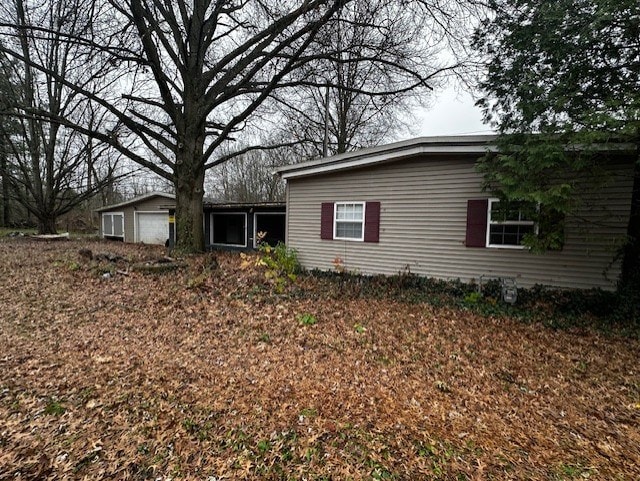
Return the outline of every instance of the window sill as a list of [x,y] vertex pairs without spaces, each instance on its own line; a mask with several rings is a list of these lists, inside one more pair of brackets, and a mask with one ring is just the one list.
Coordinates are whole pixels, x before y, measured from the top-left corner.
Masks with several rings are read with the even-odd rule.
[[527,250],[528,248],[527,246],[521,245],[501,245],[487,244],[485,248],[498,249],[521,250]]

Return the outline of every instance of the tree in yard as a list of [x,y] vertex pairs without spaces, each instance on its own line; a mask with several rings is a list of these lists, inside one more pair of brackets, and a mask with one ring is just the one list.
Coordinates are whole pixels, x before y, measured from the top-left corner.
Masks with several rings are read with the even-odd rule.
[[[5,50],[16,49],[12,61],[4,55],[0,65],[2,78],[10,79],[0,115],[12,119],[11,128],[0,127],[0,131],[7,168],[3,170],[3,186],[7,188],[10,197],[18,202],[37,219],[39,234],[56,234],[56,220],[95,194],[113,174],[114,164],[104,167],[108,149],[98,145],[90,138],[61,124],[57,119],[65,119],[84,124],[91,128],[104,123],[104,111],[96,112],[85,98],[64,84],[73,81],[87,89],[101,87],[96,79],[105,74],[105,68],[90,73],[86,68],[92,62],[86,50],[65,39],[91,28],[90,15],[76,2],[53,2],[28,8],[22,0],[17,0],[4,12],[12,15],[17,25],[32,23],[43,27],[37,35],[29,35],[25,29],[17,29],[14,36],[5,38]],[[33,67],[35,61],[46,67],[38,70]]]
[[[291,72],[305,62],[305,52],[323,26],[332,19],[342,2],[313,0],[299,4],[295,2],[246,2],[201,0],[168,2],[157,0],[111,0],[108,24],[103,24],[104,17],[94,17],[94,27],[86,33],[75,33],[67,37],[70,43],[86,46],[88,52],[107,52],[110,62],[120,67],[129,89],[122,103],[104,95],[86,91],[82,84],[58,75],[54,76],[67,87],[107,109],[119,121],[117,131],[93,129],[67,118],[56,118],[60,123],[108,143],[140,164],[174,183],[177,198],[176,229],[179,248],[195,251],[203,250],[202,205],[205,171],[223,159],[213,159],[213,153],[243,128],[250,117],[276,87],[285,82]],[[8,23],[9,28],[13,27],[26,38],[35,38],[42,31],[39,24],[30,23],[25,17]],[[48,71],[47,65],[25,52],[4,48],[8,54],[22,60],[35,70]],[[131,133],[139,139],[135,145],[125,145],[120,141]],[[148,158],[144,152],[150,152],[156,158]]]
[[[209,171],[207,180],[208,190],[217,201],[256,203],[263,202],[283,202],[285,197],[285,186],[281,178],[273,174],[276,168],[287,164],[293,163],[303,155],[296,146],[269,150],[254,150],[232,158],[228,161],[215,167]],[[265,143],[278,143],[273,139]]]
[[[3,132],[12,132],[14,124],[13,119],[8,116],[0,116],[0,177],[2,184],[0,198],[2,206],[0,213],[0,226],[9,226],[12,222],[12,200],[10,194],[10,187],[9,176],[11,167],[8,161],[8,149]],[[13,87],[11,84],[11,78],[1,74],[0,79],[0,111],[6,111],[10,110],[9,101]],[[0,57],[0,65],[4,66],[4,63],[7,59]],[[5,70],[4,67],[0,67],[0,71]]]
[[5,152],[5,147],[4,142],[0,136],[0,177],[2,185],[0,197],[2,206],[0,213],[0,226],[9,226],[11,223],[11,204],[9,188],[8,173],[9,166]]
[[[432,90],[452,76],[461,74],[468,60],[464,60],[466,36],[469,24],[477,12],[471,2],[436,2],[428,13],[423,10],[426,5],[420,2],[401,4],[384,0],[354,0],[343,7],[338,14],[339,20],[323,31],[315,47],[325,51],[335,48],[336,52],[331,58],[311,63],[299,72],[301,86],[288,96],[275,94],[274,98],[282,108],[284,131],[305,146],[307,157],[338,154],[388,141],[404,128],[408,127],[412,108],[429,98]],[[454,45],[456,55],[447,60],[443,53]],[[369,28],[376,23],[380,28]]]
[[[486,56],[487,72],[480,85],[486,96],[480,103],[487,119],[498,127],[500,149],[504,154],[489,156],[480,164],[488,188],[509,200],[530,200],[570,216],[575,210],[579,184],[564,181],[569,178],[584,177],[596,183],[603,172],[596,151],[605,143],[624,143],[635,146],[631,214],[628,226],[628,241],[624,248],[621,286],[640,283],[640,81],[640,4],[635,0],[562,0],[551,2],[535,0],[493,0],[488,3],[492,14],[477,30],[474,43]],[[572,145],[581,147],[570,153],[566,147]],[[543,238],[539,247],[550,247]]]
[[[67,118],[57,118],[60,123],[111,145],[138,163],[173,183],[177,197],[176,218],[177,247],[186,251],[203,250],[202,203],[206,170],[231,158],[225,151],[237,156],[259,147],[249,145],[244,148],[229,149],[225,144],[233,143],[248,124],[254,122],[264,102],[278,91],[294,88],[304,81],[296,74],[312,63],[322,66],[321,59],[339,59],[342,52],[338,45],[319,46],[325,31],[331,31],[340,20],[339,13],[351,0],[307,0],[303,2],[284,0],[250,0],[243,2],[228,0],[178,0],[171,2],[160,0],[104,0],[108,3],[87,2],[87,9],[100,9],[104,4],[110,7],[94,17],[94,26],[88,31],[67,36],[70,43],[83,45],[88,51],[109,55],[108,63],[118,66],[123,74],[119,89],[129,91],[119,97],[87,91],[82,84],[57,75],[64,85],[108,110],[117,121],[118,130],[89,129],[86,125]],[[421,5],[423,15],[439,12],[444,5],[463,3],[449,0],[416,0],[408,3],[396,0],[397,6]],[[30,37],[42,31],[40,25],[5,21],[5,31],[19,31]],[[27,58],[20,50],[4,48],[8,54],[25,61],[35,69],[47,71],[47,66],[34,57]],[[368,29],[380,31],[379,39],[384,41],[385,19],[373,17],[367,25]],[[427,82],[420,72],[412,72],[399,65],[416,85]],[[126,145],[121,141],[133,134],[138,141]],[[376,60],[374,56],[368,59],[373,66]]]
[[[248,152],[213,169],[212,176],[217,182],[209,184],[212,192],[221,199],[254,202],[284,198],[284,184],[270,174],[276,166],[326,155],[333,155],[388,141],[408,126],[412,108],[432,95],[432,89],[452,76],[461,74],[467,65],[464,33],[469,31],[469,22],[477,13],[470,2],[439,2],[440,9],[431,16],[425,15],[419,2],[404,4],[382,0],[353,0],[338,11],[337,20],[320,32],[308,55],[318,54],[316,58],[295,73],[296,89],[275,90],[267,103],[266,113],[281,120],[277,132],[273,132],[272,121],[266,123],[271,130],[260,143],[264,145],[294,144],[275,150]],[[458,46],[457,56],[444,60],[442,53],[454,43]],[[334,52],[327,58],[325,52]]]

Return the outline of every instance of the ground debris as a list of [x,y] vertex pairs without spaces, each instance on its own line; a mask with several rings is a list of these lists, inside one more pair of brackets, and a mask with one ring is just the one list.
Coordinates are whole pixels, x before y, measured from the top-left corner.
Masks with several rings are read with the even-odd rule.
[[[125,260],[124,257],[114,253],[107,252],[103,252],[95,255],[93,259],[98,262],[106,262],[115,263],[120,262]],[[82,249],[90,252],[92,252],[88,249]]]
[[173,271],[187,267],[187,263],[167,257],[160,258],[132,264],[130,267],[131,271],[151,274],[156,273],[164,273]]
[[[237,253],[215,253],[164,262],[164,247],[99,242],[37,243],[29,239],[0,239],[0,381],[0,479],[396,479],[521,480],[640,479],[640,422],[639,341],[586,330],[562,331],[502,318],[482,317],[467,310],[372,296],[349,297],[341,293],[340,280],[301,275],[282,293],[276,293],[259,266],[243,269]],[[96,253],[109,249],[110,282],[103,282],[92,267],[74,265],[82,248]],[[168,265],[183,264],[168,275],[134,270],[133,265]]]

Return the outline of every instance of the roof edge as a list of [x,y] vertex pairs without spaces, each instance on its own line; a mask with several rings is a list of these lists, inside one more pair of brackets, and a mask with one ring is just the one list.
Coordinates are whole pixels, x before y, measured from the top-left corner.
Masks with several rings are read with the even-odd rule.
[[203,205],[204,208],[248,208],[255,207],[259,208],[264,207],[286,207],[286,202],[282,201],[282,202],[271,201],[267,202],[230,202],[204,202]]
[[102,208],[95,209],[95,212],[102,212],[128,206],[129,205],[146,200],[153,197],[159,196],[167,199],[171,199],[175,200],[175,195],[170,193],[162,192],[153,192],[141,195],[128,200],[122,202],[101,207]]
[[363,166],[428,153],[440,153],[483,154],[496,148],[492,143],[497,139],[497,135],[469,135],[467,136],[453,136],[421,137],[346,153],[302,163],[285,166],[276,169],[275,173],[279,175],[284,179],[312,175]]
[[[422,137],[337,155],[329,157],[281,167],[275,170],[274,174],[280,175],[284,180],[334,172],[399,160],[426,154],[446,154],[483,155],[489,152],[497,152],[497,134],[485,135]],[[594,150],[600,152],[622,152],[635,149],[635,146],[627,143],[617,143],[604,145],[595,145]],[[570,144],[565,147],[568,151],[575,150],[584,150],[585,146],[577,144]]]

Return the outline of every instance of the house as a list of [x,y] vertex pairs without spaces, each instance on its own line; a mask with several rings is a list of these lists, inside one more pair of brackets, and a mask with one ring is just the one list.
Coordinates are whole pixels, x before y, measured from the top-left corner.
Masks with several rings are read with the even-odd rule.
[[156,192],[136,197],[130,200],[116,204],[103,207],[97,210],[100,216],[100,237],[118,240],[131,243],[164,244],[169,237],[169,209],[175,209],[175,195],[166,193]]
[[575,217],[565,219],[563,249],[542,254],[533,254],[521,244],[523,235],[537,231],[538,226],[520,212],[512,212],[502,219],[497,217],[499,202],[481,188],[483,178],[475,167],[476,161],[494,147],[494,136],[420,138],[280,168],[277,172],[286,180],[286,244],[298,251],[299,260],[305,268],[328,270],[336,267],[364,274],[395,274],[406,272],[442,279],[458,279],[468,282],[485,277],[514,278],[520,288],[539,284],[567,288],[614,288],[620,269],[615,253],[626,234],[631,202],[633,162],[621,157],[607,161],[607,169],[613,174],[603,186],[584,199]]

